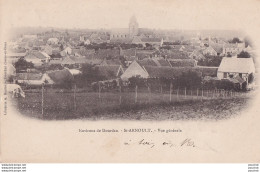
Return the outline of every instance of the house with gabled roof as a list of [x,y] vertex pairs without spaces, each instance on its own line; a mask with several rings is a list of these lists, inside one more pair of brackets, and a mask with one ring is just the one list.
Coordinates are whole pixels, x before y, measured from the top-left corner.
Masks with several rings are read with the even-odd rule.
[[231,54],[238,54],[245,49],[245,43],[239,43],[233,44],[230,43],[223,45],[223,53],[224,55]]
[[[134,76],[139,76],[143,78],[147,78],[149,76],[147,72],[146,70],[145,72],[145,70],[142,63],[138,62],[136,60],[131,63],[131,64],[125,71],[121,76],[122,79],[125,80],[126,80]],[[156,64],[155,65],[156,67]]]
[[164,59],[155,59],[147,58],[143,60],[137,60],[133,61],[129,67],[128,67],[122,75],[121,77],[122,79],[126,79],[130,78],[134,76],[139,76],[145,78],[149,77],[148,76],[148,74],[146,70],[145,71],[145,67],[149,66],[158,67],[170,67]]
[[52,55],[52,52],[53,48],[49,45],[47,45],[49,44],[45,45],[44,49],[42,50],[49,55]]
[[28,53],[24,58],[27,62],[31,62],[35,65],[33,66],[40,66],[44,63],[48,62],[50,60],[50,56],[47,53],[38,51],[32,51]]
[[197,49],[193,51],[189,56],[191,58],[197,60],[205,59],[205,57],[200,49]]
[[142,44],[143,46],[143,43],[141,39],[143,38],[141,37],[139,37],[135,36],[132,40],[132,42],[130,43],[135,44]]
[[70,46],[66,46],[68,47],[64,48],[64,50],[63,50],[66,54],[70,55],[72,52],[72,48]]
[[248,78],[250,74],[255,74],[255,66],[252,58],[238,58],[235,56],[231,57],[224,57],[222,60],[218,69],[217,76],[220,79],[225,79],[234,78],[238,76],[245,81],[248,82]]
[[163,66],[157,67],[159,66],[145,65],[138,63],[138,61],[134,61],[125,71],[122,75],[121,78],[123,80],[127,80],[132,77],[138,76],[142,78],[168,78],[172,79],[177,77],[181,75],[182,73],[187,72],[191,70],[200,74],[201,76],[201,72],[200,71],[196,71],[194,68],[190,67],[173,67]]
[[62,63],[61,64],[66,66],[67,65],[75,65],[76,64],[74,60],[69,57],[71,56],[66,56],[62,61]]
[[217,53],[217,55],[222,55],[223,53],[223,44],[215,43],[210,43],[209,46],[211,46]]
[[218,52],[211,46],[207,47],[206,48],[202,50],[203,55],[207,55],[216,56],[218,55]]

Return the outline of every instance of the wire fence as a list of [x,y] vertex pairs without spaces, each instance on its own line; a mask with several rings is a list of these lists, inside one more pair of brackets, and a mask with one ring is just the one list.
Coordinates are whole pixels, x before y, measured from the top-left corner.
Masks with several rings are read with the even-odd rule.
[[65,90],[61,89],[45,88],[43,85],[41,89],[31,89],[25,90],[26,96],[27,97],[19,99],[18,103],[20,109],[30,111],[33,113],[41,114],[44,119],[45,114],[47,116],[53,115],[72,114],[85,114],[94,113],[98,111],[102,111],[105,112],[109,109],[122,106],[131,110],[131,108],[137,105],[148,104],[152,105],[159,103],[166,103],[188,101],[188,100],[199,101],[214,99],[226,99],[244,96],[248,93],[244,92],[238,92],[230,90],[225,90],[215,89],[211,90],[197,89],[175,88],[171,86],[167,89],[163,88],[153,89],[148,87],[146,88],[138,88],[138,86],[131,88],[123,88],[119,87],[114,90],[106,91],[99,89],[95,92],[91,91],[87,91],[83,89],[78,89],[75,85],[73,89]]

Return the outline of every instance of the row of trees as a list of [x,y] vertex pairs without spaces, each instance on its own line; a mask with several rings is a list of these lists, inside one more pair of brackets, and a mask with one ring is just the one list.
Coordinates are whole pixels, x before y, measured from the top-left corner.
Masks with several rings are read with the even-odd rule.
[[88,49],[96,49],[94,50],[98,51],[98,49],[111,49],[121,47],[123,49],[128,49],[135,48],[142,49],[145,47],[141,44],[137,44],[127,43],[104,43],[106,42],[98,44],[96,43],[92,43],[88,45],[83,44],[85,43],[80,43],[79,46],[83,46]]
[[223,57],[221,56],[217,56],[205,55],[205,59],[201,59],[197,61],[199,62],[197,64],[201,66],[212,66],[217,67],[219,66],[221,62]]
[[188,71],[190,72],[183,73],[178,77],[174,79],[160,78],[150,78],[146,79],[138,77],[139,76],[135,77],[129,78],[129,88],[134,88],[137,86],[140,88],[150,87],[151,89],[155,88],[156,89],[164,88],[168,90],[170,85],[171,85],[175,88],[180,88],[184,89],[184,88],[192,90],[193,89],[214,89],[235,90],[237,91],[242,90],[246,90],[247,83],[245,82],[241,84],[237,83],[234,83],[229,80],[225,79],[219,80],[210,80],[206,81],[201,78],[196,72]]

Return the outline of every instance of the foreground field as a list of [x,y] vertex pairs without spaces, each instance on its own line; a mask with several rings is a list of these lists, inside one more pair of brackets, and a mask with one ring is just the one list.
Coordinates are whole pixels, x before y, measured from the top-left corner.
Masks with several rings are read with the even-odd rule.
[[43,98],[41,91],[33,92],[27,92],[25,98],[18,98],[12,105],[16,106],[21,113],[29,117],[50,120],[78,119],[101,120],[107,119],[148,120],[219,120],[229,118],[236,115],[247,106],[248,96],[242,95],[231,97],[204,97],[177,95],[174,94],[170,96],[168,93],[155,93],[151,94],[145,93],[138,93],[137,98],[135,92],[129,92],[120,94],[108,92],[100,94],[95,92],[78,92],[74,94],[73,92],[59,92],[52,90],[44,91]]

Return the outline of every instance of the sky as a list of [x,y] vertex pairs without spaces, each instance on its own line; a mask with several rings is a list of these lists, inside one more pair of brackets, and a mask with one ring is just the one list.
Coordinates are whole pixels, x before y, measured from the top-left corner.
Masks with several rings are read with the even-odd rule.
[[127,28],[131,16],[135,14],[140,28],[165,29],[226,29],[228,30],[249,28],[251,24],[256,24],[260,26],[258,15],[260,8],[260,1],[252,0],[245,1],[229,0],[145,0],[62,0],[0,0],[1,4],[1,13],[3,25],[16,27],[27,26],[33,26],[71,28],[87,28],[91,29],[108,28]]

